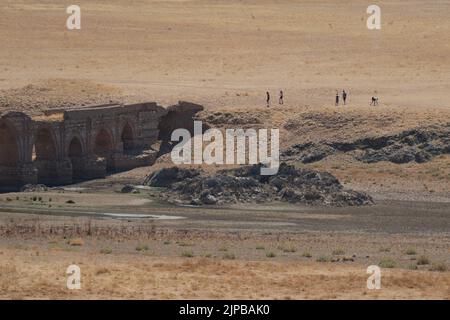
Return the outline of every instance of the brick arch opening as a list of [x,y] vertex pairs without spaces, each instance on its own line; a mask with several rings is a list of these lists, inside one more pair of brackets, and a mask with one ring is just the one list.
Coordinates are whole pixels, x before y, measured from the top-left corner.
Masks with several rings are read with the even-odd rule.
[[9,167],[16,167],[19,161],[19,152],[16,135],[13,129],[4,121],[0,121],[0,166]]
[[54,139],[52,133],[49,128],[41,128],[37,130],[37,131],[33,148],[32,160],[38,170],[38,182],[48,185],[54,185],[57,178],[57,165],[56,161],[57,157],[56,148],[56,144]]
[[19,154],[18,139],[16,131],[5,121],[0,120],[0,192],[7,191],[15,191],[21,185],[22,179],[21,179],[18,166],[19,162]]
[[34,147],[34,161],[47,161],[56,160],[56,146],[50,129],[46,128],[42,128],[37,131]]
[[94,147],[94,152],[97,157],[105,158],[106,163],[107,171],[111,171],[112,167],[113,142],[111,134],[105,129],[101,129],[97,134],[95,138]]
[[83,173],[84,169],[82,156],[83,154],[83,150],[81,142],[79,138],[75,137],[73,137],[69,145],[68,154],[68,155],[71,161],[72,167],[72,180],[73,182],[77,182],[83,180]]
[[130,124],[127,122],[123,128],[121,136],[121,138],[123,145],[123,149],[125,153],[129,153],[130,152],[134,149],[135,145],[134,140],[135,139],[133,130]]

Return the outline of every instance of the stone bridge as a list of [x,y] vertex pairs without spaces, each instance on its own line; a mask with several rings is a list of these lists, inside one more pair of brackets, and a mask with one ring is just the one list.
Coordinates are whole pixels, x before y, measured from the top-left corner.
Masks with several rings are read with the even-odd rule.
[[159,152],[151,147],[158,140],[159,124],[169,111],[153,102],[129,105],[104,105],[75,109],[46,111],[41,115],[32,117],[20,112],[11,112],[0,116],[0,190],[15,190],[28,183],[40,183],[51,186],[69,184],[83,180],[103,177],[110,172],[116,172],[153,164]]

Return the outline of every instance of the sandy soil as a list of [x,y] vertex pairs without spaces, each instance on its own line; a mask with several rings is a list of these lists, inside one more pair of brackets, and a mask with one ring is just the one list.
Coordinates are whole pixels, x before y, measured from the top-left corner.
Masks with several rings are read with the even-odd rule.
[[376,92],[382,104],[389,107],[448,108],[450,81],[450,48],[447,43],[450,24],[448,20],[449,1],[428,2],[403,0],[378,2],[382,10],[382,31],[369,31],[366,26],[367,1],[353,0],[346,3],[336,0],[304,1],[209,1],[205,0],[179,1],[134,0],[132,6],[126,0],[102,1],[80,0],[78,4],[82,10],[82,30],[69,32],[64,25],[67,17],[65,4],[59,1],[5,0],[0,5],[0,40],[3,44],[0,53],[0,88],[9,89],[48,79],[87,80],[120,87],[125,93],[141,96],[166,104],[174,103],[180,99],[191,100],[211,106],[264,106],[265,90],[271,90],[274,99],[279,89],[284,89],[287,106],[324,106],[334,104],[335,90],[347,89],[351,105],[366,108],[370,102],[370,97]]
[[[369,31],[366,27],[366,1],[320,0],[316,1],[222,0],[144,0],[78,1],[82,11],[82,31],[66,30],[66,5],[59,1],[3,0],[0,7],[0,114],[12,110],[38,114],[44,109],[116,102],[156,101],[165,106],[184,99],[205,105],[205,117],[214,112],[231,112],[240,117],[256,117],[258,121],[249,126],[280,128],[282,146],[317,140],[348,140],[364,136],[394,133],[411,128],[447,124],[450,118],[450,47],[448,43],[450,1],[377,1],[382,9],[382,31]],[[148,173],[168,164],[162,159],[152,168],[140,168],[78,185],[89,188],[86,192],[56,192],[0,195],[0,298],[264,298],[295,299],[450,298],[450,273],[431,270],[449,269],[448,208],[450,189],[450,157],[441,156],[423,164],[361,163],[341,154],[306,166],[332,172],[348,187],[368,192],[376,198],[377,205],[368,209],[288,208],[273,204],[265,208],[238,207],[227,210],[206,210],[166,207],[145,194],[134,196],[114,193],[125,183],[139,184]],[[94,215],[100,212],[124,212],[185,216],[185,220],[110,219]],[[383,268],[383,290],[367,291],[365,270],[369,264],[379,264],[382,260],[396,268]],[[83,276],[83,290],[75,292],[67,290],[65,270],[72,263],[80,264]],[[349,93],[349,104],[344,108],[334,106],[334,93],[343,89]],[[279,89],[285,91],[285,105],[279,106],[276,102]],[[371,95],[380,97],[380,107],[369,107]],[[265,91],[272,93],[272,107],[265,107]],[[423,255],[430,264],[416,265]],[[341,262],[346,255],[354,261]]]

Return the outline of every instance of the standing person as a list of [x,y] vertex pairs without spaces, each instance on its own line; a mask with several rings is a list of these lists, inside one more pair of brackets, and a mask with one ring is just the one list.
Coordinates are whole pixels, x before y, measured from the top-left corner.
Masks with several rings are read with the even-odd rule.
[[266,97],[267,107],[270,107],[270,96],[269,92],[266,92]]
[[347,94],[345,90],[343,90],[342,95],[344,105],[346,105]]
[[284,101],[283,102],[284,96],[284,94],[282,90],[280,90],[279,100],[279,104],[282,105],[283,105]]
[[370,105],[373,106],[371,105],[375,106],[378,105],[378,97],[374,96],[372,97],[372,101]]
[[336,92],[335,105],[338,106],[339,104],[339,94],[340,93]]

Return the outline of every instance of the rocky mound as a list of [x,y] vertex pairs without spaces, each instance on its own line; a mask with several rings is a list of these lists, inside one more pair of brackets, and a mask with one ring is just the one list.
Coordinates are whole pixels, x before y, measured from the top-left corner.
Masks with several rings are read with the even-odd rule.
[[26,184],[19,190],[22,192],[43,192],[48,191],[48,187],[46,185],[40,184]]
[[364,193],[344,189],[338,180],[332,175],[326,172],[320,172],[311,170],[297,169],[293,166],[282,163],[277,174],[272,176],[260,176],[261,165],[247,166],[236,169],[222,170],[209,176],[199,169],[183,169],[176,167],[166,168],[155,172],[146,178],[144,185],[167,188],[161,193],[168,201],[180,201],[187,204],[198,205],[204,204],[208,205],[234,203],[261,203],[275,201],[284,201],[294,203],[301,203],[313,205],[327,205],[340,206],[373,204],[372,198]]
[[443,154],[450,154],[450,123],[445,126],[431,127],[404,131],[398,134],[375,137],[370,137],[356,140],[352,142],[327,142],[298,144],[291,147],[282,153],[281,158],[286,161],[291,160],[300,161],[304,163],[310,163],[319,161],[330,155],[341,153],[353,152],[355,159],[363,162],[370,163],[385,161],[393,162],[398,164],[412,162],[422,163],[430,160],[434,157]]
[[243,128],[252,127],[254,128],[263,123],[253,112],[218,112],[205,111],[198,114],[197,119],[205,123],[210,127],[238,126]]

